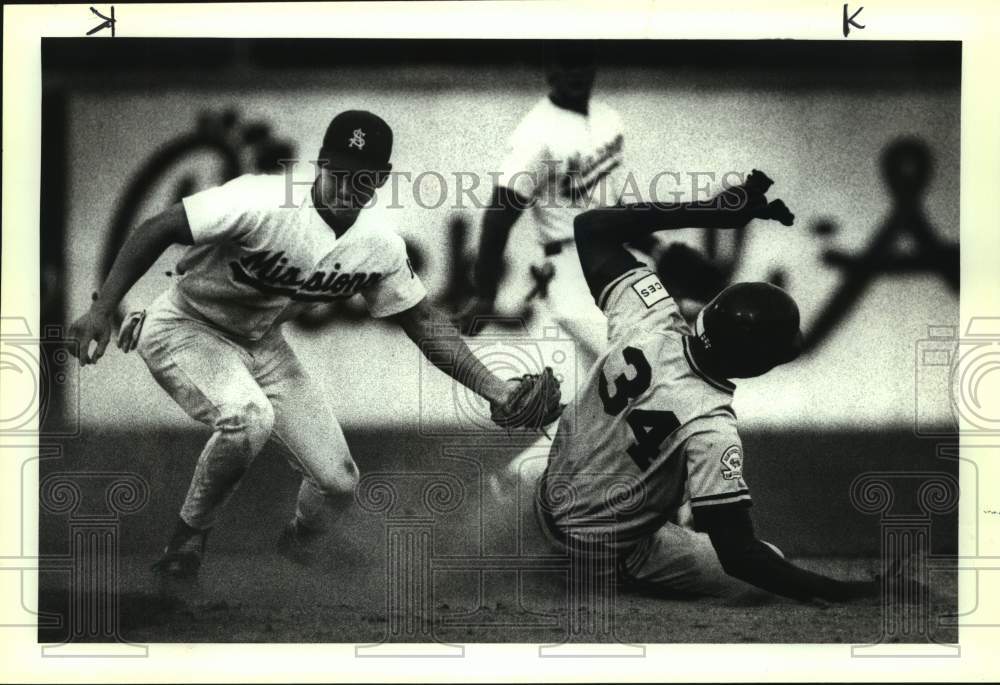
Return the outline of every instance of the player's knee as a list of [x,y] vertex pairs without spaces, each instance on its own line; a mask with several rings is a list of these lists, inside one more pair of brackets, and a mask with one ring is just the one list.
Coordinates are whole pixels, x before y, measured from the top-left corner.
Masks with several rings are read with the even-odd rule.
[[243,402],[231,404],[220,407],[220,413],[215,425],[216,429],[230,435],[238,435],[246,440],[249,452],[253,455],[260,451],[266,443],[271,434],[275,418],[274,410],[271,403],[264,397]]
[[359,471],[352,459],[348,458],[338,469],[331,469],[321,477],[318,483],[320,489],[327,498],[340,498],[352,496],[359,481]]

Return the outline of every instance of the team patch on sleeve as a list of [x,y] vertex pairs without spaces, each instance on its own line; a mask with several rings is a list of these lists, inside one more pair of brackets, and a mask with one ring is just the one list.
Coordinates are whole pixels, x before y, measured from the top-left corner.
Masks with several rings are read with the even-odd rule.
[[720,460],[722,465],[722,475],[725,480],[733,480],[742,478],[743,459],[740,446],[734,444],[725,451]]
[[658,277],[656,273],[651,273],[631,285],[632,288],[645,305],[647,309],[659,302],[670,299],[670,296]]
[[[713,435],[707,433],[690,440],[686,447],[688,459],[688,488],[692,507],[738,504],[750,506],[751,498],[747,484],[744,480],[744,459],[739,439],[722,441],[724,433],[720,431]],[[715,446],[720,444],[729,446],[724,449]]]

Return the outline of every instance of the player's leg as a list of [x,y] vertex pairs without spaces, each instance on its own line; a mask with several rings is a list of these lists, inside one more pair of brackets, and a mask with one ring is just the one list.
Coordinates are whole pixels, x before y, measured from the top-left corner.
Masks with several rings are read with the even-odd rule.
[[733,598],[737,596],[760,595],[762,599],[767,594],[742,581],[729,575],[724,571],[708,536],[683,526],[667,523],[641,545],[625,560],[623,586],[639,591],[674,596]]
[[487,483],[495,498],[499,500],[512,497],[516,492],[531,492],[545,468],[552,443],[552,437],[558,429],[559,421],[545,428],[549,435],[540,434],[534,443],[520,452],[499,470],[489,475],[487,479]]
[[[656,594],[680,597],[708,597],[752,599],[758,601],[766,601],[771,598],[769,594],[725,573],[708,536],[681,525],[668,523],[624,560],[621,579],[623,588]],[[548,461],[548,447],[536,444],[519,455],[498,478],[492,481],[493,501],[498,503],[498,513],[504,517],[506,525],[517,525],[522,549],[542,554],[546,550],[566,551],[561,543],[538,519],[538,510],[536,506],[537,488]],[[780,550],[771,545],[780,555]]]
[[[674,524],[667,524],[625,560],[624,568],[618,570],[623,588],[676,597],[696,597],[703,596],[729,598],[753,596],[758,598],[764,594],[744,582],[727,575],[721,567],[708,536]],[[506,530],[515,527],[519,548],[530,554],[566,553],[567,549],[564,542],[540,520],[540,511],[537,505],[538,485],[547,465],[549,445],[536,444],[522,452],[491,484],[496,525]]]
[[537,504],[538,486],[547,464],[551,440],[544,438],[524,450],[502,470],[489,476],[487,480],[488,487],[484,495],[484,519],[496,540],[514,540],[522,554],[533,555],[548,555],[565,552],[565,548],[543,530],[539,522]]
[[[530,539],[535,532],[534,515],[534,501],[537,484],[546,467],[552,442],[551,438],[541,435],[531,446],[524,449],[502,468],[487,476],[486,508],[491,522],[499,530],[509,531],[515,527],[519,530],[515,537],[520,540],[523,550],[535,547]],[[555,424],[547,428],[552,436],[559,424]]]
[[[621,580],[624,587],[665,595],[694,597],[699,596],[730,598],[751,596],[763,600],[766,594],[750,585],[725,573],[708,536],[683,525],[667,523],[626,559]],[[539,520],[535,502],[539,482],[547,464],[552,441],[543,437],[524,450],[503,469],[489,479],[493,512],[504,527],[516,526],[521,548],[536,553],[566,550],[555,536],[548,532]],[[573,417],[564,417],[561,421],[568,421]]]
[[167,305],[150,309],[137,349],[157,381],[188,415],[212,428],[213,432],[199,457],[180,515],[180,520],[163,560],[170,568],[158,569],[180,575],[197,572],[207,533],[214,524],[217,514],[235,490],[249,465],[267,441],[273,424],[273,408],[247,369],[246,352],[238,345],[206,326],[183,318]]
[[310,560],[309,543],[328,529],[331,522],[336,520],[341,512],[352,504],[354,490],[359,478],[358,468],[352,458],[341,427],[334,415],[323,390],[307,373],[292,350],[278,331],[265,341],[267,348],[266,361],[255,376],[276,410],[271,441],[282,448],[294,469],[302,474],[294,515],[282,535],[280,546],[287,556],[304,563]]

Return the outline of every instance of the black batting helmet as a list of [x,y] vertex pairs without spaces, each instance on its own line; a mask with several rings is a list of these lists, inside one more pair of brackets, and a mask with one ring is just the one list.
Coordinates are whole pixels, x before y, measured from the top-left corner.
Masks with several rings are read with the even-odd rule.
[[802,340],[799,311],[794,299],[784,290],[771,284],[762,282],[748,282],[730,285],[704,307],[697,317],[695,331],[704,347],[727,377],[747,378],[760,375],[778,365],[794,360],[801,353]]

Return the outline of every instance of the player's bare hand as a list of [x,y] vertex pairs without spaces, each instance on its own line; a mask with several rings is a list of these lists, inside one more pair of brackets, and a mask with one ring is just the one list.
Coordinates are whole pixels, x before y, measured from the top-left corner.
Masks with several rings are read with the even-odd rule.
[[497,404],[501,406],[505,406],[509,405],[520,387],[521,380],[517,378],[512,378],[505,381],[505,390],[503,395]]
[[[112,323],[112,313],[91,306],[88,311],[76,320],[69,329],[69,337],[75,344],[71,346],[70,353],[77,357],[81,366],[96,363],[103,355],[110,340]],[[91,351],[91,344],[95,344],[95,349]]]
[[491,317],[495,316],[495,305],[493,300],[474,296],[469,302],[452,320],[453,324],[458,327],[462,335],[473,337],[479,334]]

